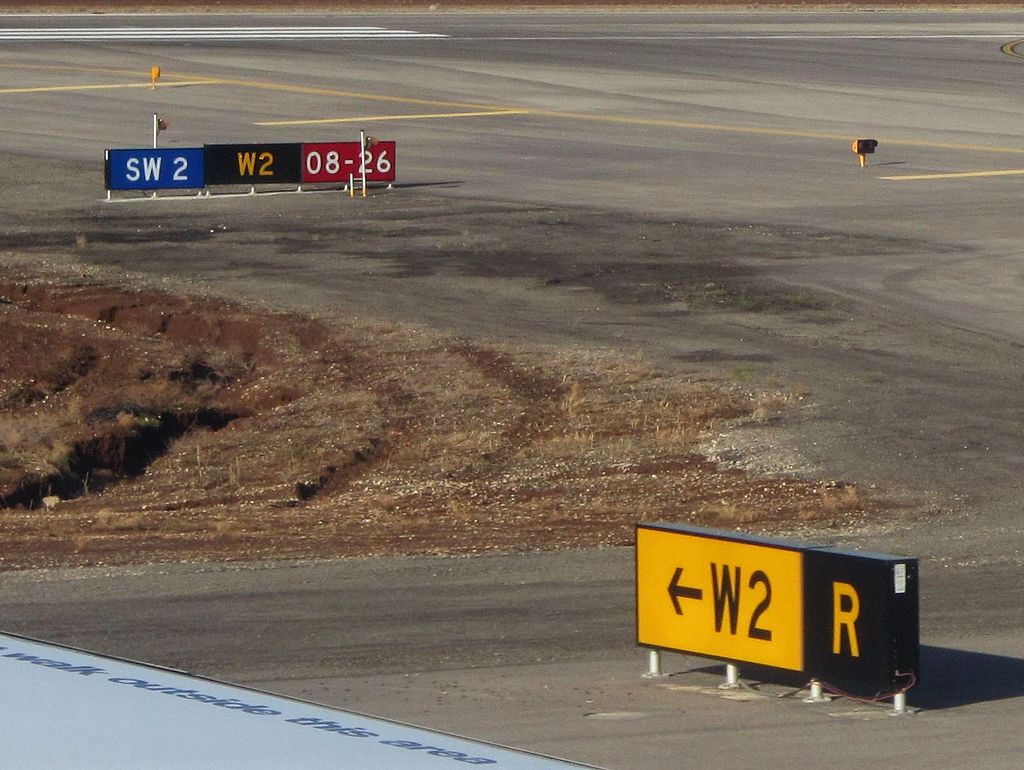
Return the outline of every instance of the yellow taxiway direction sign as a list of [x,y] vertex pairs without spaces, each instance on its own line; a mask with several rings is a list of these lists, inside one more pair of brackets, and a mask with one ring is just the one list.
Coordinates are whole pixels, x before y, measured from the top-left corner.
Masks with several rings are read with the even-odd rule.
[[637,528],[637,610],[639,643],[718,659],[746,661],[800,672],[804,664],[803,593],[802,552],[772,545],[718,539],[693,534],[647,528]]

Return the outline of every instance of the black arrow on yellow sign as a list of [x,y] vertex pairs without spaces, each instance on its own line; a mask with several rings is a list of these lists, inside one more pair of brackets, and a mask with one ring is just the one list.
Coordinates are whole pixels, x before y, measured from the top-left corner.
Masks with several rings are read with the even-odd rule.
[[679,585],[679,581],[683,571],[683,567],[677,567],[668,586],[668,592],[673,604],[676,614],[683,615],[683,611],[680,602],[680,598],[701,600],[703,596],[702,589],[691,587],[687,587]]

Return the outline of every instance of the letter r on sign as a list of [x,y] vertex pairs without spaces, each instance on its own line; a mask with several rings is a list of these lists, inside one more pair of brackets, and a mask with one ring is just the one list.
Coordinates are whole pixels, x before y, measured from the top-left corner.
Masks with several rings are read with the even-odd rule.
[[832,651],[834,655],[842,654],[843,640],[844,633],[847,637],[849,642],[849,653],[851,657],[859,657],[859,646],[856,628],[856,622],[860,613],[860,603],[859,596],[854,586],[847,583],[833,581],[833,638]]

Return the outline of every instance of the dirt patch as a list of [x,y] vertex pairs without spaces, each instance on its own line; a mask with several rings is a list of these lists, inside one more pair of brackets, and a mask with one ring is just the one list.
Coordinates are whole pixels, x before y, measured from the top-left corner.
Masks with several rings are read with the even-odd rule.
[[767,530],[796,523],[845,527],[877,515],[882,502],[859,487],[838,482],[754,475],[707,460],[701,446],[708,436],[738,423],[770,422],[802,399],[801,393],[753,390],[738,384],[655,370],[642,359],[597,351],[526,348],[458,339],[413,327],[345,318],[309,318],[219,301],[100,285],[71,276],[20,275],[0,278],[0,569],[132,562],[331,557],[370,554],[469,553],[493,549],[565,548],[630,543],[636,521],[663,520]]

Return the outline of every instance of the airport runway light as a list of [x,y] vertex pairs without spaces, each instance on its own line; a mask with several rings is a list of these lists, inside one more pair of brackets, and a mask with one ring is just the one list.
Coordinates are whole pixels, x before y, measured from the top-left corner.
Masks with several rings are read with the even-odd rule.
[[852,142],[852,151],[858,156],[860,168],[867,166],[867,160],[866,155],[874,153],[878,145],[878,141],[873,139],[857,139]]

